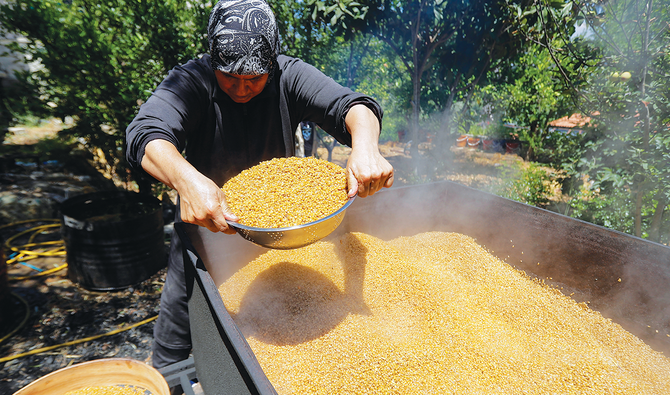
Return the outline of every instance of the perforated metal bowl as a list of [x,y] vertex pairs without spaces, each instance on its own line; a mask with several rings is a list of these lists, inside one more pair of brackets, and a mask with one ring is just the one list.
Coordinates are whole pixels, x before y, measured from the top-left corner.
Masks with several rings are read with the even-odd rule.
[[302,247],[313,243],[327,236],[335,230],[341,223],[347,209],[355,199],[355,196],[348,199],[344,206],[332,214],[319,220],[305,224],[282,228],[260,228],[243,225],[236,222],[227,221],[228,225],[235,229],[245,239],[263,247],[275,249],[293,249]]

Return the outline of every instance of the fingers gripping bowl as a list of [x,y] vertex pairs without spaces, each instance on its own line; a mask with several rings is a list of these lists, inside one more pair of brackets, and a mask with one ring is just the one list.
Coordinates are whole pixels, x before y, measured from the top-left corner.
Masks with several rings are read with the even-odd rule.
[[246,239],[264,247],[278,249],[289,249],[302,247],[324,238],[339,226],[347,209],[354,199],[347,196],[346,170],[337,165],[314,157],[302,158],[292,157],[290,158],[277,158],[263,162],[242,172],[225,183],[222,189],[226,195],[226,200],[231,210],[240,218],[239,222],[228,221],[228,224]]
[[261,246],[274,249],[291,249],[303,247],[313,243],[327,236],[335,230],[341,223],[346,211],[350,204],[354,201],[355,197],[351,197],[341,208],[332,214],[316,221],[301,225],[281,228],[260,228],[247,226],[236,222],[227,221],[228,225],[235,229],[241,236],[250,241]]

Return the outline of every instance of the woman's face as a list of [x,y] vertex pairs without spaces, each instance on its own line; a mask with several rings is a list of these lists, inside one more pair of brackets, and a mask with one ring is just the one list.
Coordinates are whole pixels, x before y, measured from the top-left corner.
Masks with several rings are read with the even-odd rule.
[[215,74],[220,88],[236,103],[245,103],[262,92],[267,82],[269,74],[253,75],[238,75],[225,73],[215,69]]

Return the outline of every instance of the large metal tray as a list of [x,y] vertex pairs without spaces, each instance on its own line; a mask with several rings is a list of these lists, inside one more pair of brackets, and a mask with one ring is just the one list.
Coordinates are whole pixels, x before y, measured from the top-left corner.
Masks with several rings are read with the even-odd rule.
[[[389,189],[352,204],[340,226],[329,238],[353,231],[364,232],[386,240],[428,231],[453,231],[471,236],[492,253],[512,265],[557,287],[580,302],[589,302],[590,306],[640,338],[657,351],[670,354],[670,264],[670,248],[552,212],[509,200],[449,182],[442,182],[415,186]],[[227,312],[218,293],[218,286],[241,267],[266,250],[239,237],[210,232],[203,228],[183,224],[176,227],[187,249],[185,260],[191,283],[191,298],[189,304],[196,370],[206,394],[275,394],[274,390],[264,374],[247,343]]]

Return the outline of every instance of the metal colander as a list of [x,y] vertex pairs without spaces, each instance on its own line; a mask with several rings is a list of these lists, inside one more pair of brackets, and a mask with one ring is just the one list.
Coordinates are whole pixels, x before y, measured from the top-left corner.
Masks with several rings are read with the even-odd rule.
[[347,209],[355,199],[355,196],[348,199],[344,206],[332,214],[316,221],[305,224],[282,228],[260,228],[247,226],[236,222],[227,221],[228,225],[235,229],[245,239],[263,247],[275,249],[293,249],[302,247],[315,242],[327,236],[335,230],[341,223]]

